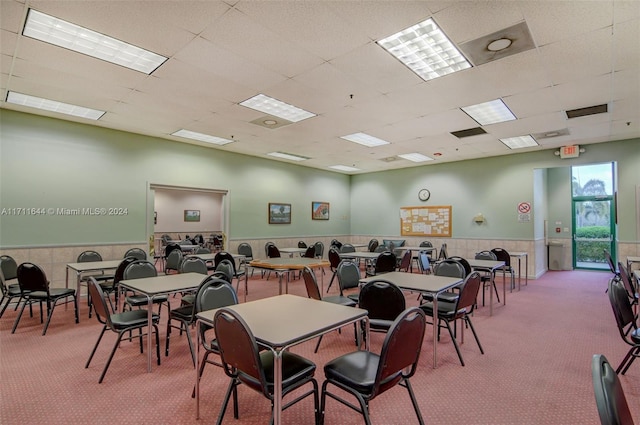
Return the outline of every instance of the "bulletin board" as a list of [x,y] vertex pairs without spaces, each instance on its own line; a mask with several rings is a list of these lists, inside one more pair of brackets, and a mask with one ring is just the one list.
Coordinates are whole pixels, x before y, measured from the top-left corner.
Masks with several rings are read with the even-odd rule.
[[401,236],[449,237],[452,236],[452,206],[417,206],[415,207],[401,207],[400,212]]

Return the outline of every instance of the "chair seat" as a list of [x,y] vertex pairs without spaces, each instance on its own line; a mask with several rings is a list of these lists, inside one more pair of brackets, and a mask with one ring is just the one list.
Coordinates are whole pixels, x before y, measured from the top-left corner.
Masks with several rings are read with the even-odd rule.
[[[464,314],[467,310],[463,308],[456,312],[454,309],[454,304],[448,303],[438,303],[438,317],[444,319],[451,320],[457,314]],[[425,313],[427,315],[433,317],[433,305],[430,301],[419,306]]]
[[381,319],[370,318],[369,323],[370,321],[370,329],[373,331],[387,331],[391,326],[393,322],[393,320],[389,320]]
[[185,305],[177,308],[170,311],[170,318],[180,320],[187,321],[191,321],[193,313],[194,306],[192,305]]
[[[75,289],[69,288],[50,288],[49,292],[51,299],[56,299],[74,295],[75,293]],[[47,293],[43,291],[33,291],[27,293],[28,297],[32,299],[47,299]]]
[[6,295],[9,296],[19,296],[21,295],[21,291],[18,285],[11,285],[7,287],[7,290]]
[[[111,315],[111,320],[114,330],[121,330],[136,327],[144,326],[148,320],[148,312],[144,308],[139,310],[133,310],[117,313]],[[152,317],[154,324],[158,323],[159,319],[159,315],[153,312]]]
[[[456,293],[448,292],[444,292],[437,297],[438,301],[441,302],[455,303],[459,297],[460,296]],[[426,293],[421,296],[424,301],[431,302],[433,301],[433,294],[429,293]]]
[[357,305],[357,301],[356,301],[351,298],[343,296],[337,295],[335,296],[330,296],[322,298],[322,301],[328,302],[341,305],[346,306],[352,307]]
[[[126,303],[132,306],[142,306],[148,304],[148,300],[146,296],[140,295],[132,296],[126,298]],[[152,302],[155,303],[159,303],[168,302],[168,296],[164,295],[154,296]]]
[[99,275],[94,275],[88,276],[83,280],[87,280],[89,277],[93,277],[97,282],[102,282],[110,280],[113,280],[115,276],[112,274],[97,274]]
[[[283,388],[288,386],[306,376],[312,377],[315,373],[316,367],[315,363],[303,357],[285,350],[282,354],[282,384]],[[268,388],[270,393],[273,394],[274,376],[274,356],[272,350],[260,352],[261,363],[263,367]]]
[[195,302],[196,295],[194,294],[186,294],[188,295],[183,295],[181,298],[181,302],[183,305],[187,305],[192,304]]
[[325,364],[324,371],[326,378],[333,381],[354,389],[358,392],[365,395],[369,394],[373,391],[380,355],[367,351],[355,351],[336,358]]

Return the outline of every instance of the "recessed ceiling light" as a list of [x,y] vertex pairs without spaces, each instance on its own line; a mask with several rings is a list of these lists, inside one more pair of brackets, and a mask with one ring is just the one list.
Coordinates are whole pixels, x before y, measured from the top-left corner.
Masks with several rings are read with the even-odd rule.
[[496,52],[503,50],[511,46],[512,42],[513,41],[507,38],[501,38],[496,40],[495,40],[488,44],[487,48],[489,51]]
[[27,20],[23,31],[23,35],[61,47],[132,69],[149,75],[169,58],[138,47],[49,15],[37,11],[33,9],[29,9]]
[[486,125],[508,121],[515,120],[515,116],[501,99],[498,99],[486,102],[461,108],[461,110],[468,114],[472,118],[481,125]]
[[192,131],[181,129],[171,134],[171,135],[200,141],[214,144],[219,145],[223,145],[234,142],[234,140],[231,140]]
[[40,109],[94,120],[99,119],[107,112],[52,100],[9,91],[7,97],[7,102],[28,107]]
[[344,136],[341,136],[342,139],[363,145],[369,147],[374,147],[388,144],[391,143],[375,137],[364,133],[359,132]]
[[407,154],[401,154],[397,156],[407,160],[415,162],[421,162],[430,161],[434,159],[430,157],[419,153],[411,153]]
[[433,156],[438,157],[442,156],[442,153],[440,152],[435,152],[433,155]]
[[269,114],[270,115],[285,119],[291,122],[297,122],[317,115],[297,107],[267,96],[263,94],[259,94],[240,103],[240,105]]
[[540,146],[539,145],[534,138],[530,135],[523,136],[519,136],[501,139],[500,140],[501,142],[511,149],[516,149],[536,146]]
[[430,18],[424,21],[404,30],[376,42],[426,81],[465,69],[472,66],[438,26],[433,19]]
[[341,171],[351,172],[354,171],[360,171],[360,169],[354,167],[342,165],[332,165],[334,166],[329,166],[329,168]]
[[267,154],[267,155],[280,158],[285,159],[296,161],[302,161],[310,159],[311,158],[291,154],[283,152],[272,152]]
[[269,120],[265,120],[264,119],[263,124],[267,125],[272,126],[277,124],[277,121],[268,119]]

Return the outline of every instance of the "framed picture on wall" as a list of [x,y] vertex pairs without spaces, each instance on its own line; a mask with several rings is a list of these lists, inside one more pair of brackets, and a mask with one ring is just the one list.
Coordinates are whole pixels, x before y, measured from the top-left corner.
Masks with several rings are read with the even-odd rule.
[[184,210],[184,221],[187,222],[200,222],[200,210]]
[[269,224],[291,224],[291,204],[275,203],[268,203],[268,210]]
[[312,213],[311,215],[313,220],[329,220],[330,212],[330,204],[327,202],[312,201]]

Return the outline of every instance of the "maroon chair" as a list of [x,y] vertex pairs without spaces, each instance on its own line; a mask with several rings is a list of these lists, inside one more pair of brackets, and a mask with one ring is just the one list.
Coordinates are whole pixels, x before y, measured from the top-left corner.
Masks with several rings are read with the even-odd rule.
[[[321,397],[320,423],[324,423],[324,414],[326,406],[326,396],[332,398],[362,414],[366,424],[370,424],[369,409],[370,402],[381,394],[397,385],[405,387],[409,394],[411,401],[420,424],[424,423],[416,398],[410,383],[410,379],[415,373],[422,347],[426,324],[424,312],[417,307],[413,307],[406,310],[395,319],[384,340],[380,354],[360,350],[343,355],[326,363],[324,369],[326,379],[323,383]],[[328,390],[330,384],[351,394],[358,400],[359,407],[342,398],[342,393],[334,394]],[[407,423],[405,418],[397,418],[396,423]]]

